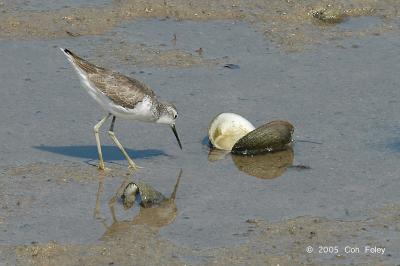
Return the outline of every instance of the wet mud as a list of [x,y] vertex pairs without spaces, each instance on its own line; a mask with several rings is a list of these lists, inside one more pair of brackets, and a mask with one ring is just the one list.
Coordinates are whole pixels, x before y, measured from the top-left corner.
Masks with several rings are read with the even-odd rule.
[[[0,5],[0,38],[51,38],[49,39],[103,34],[128,21],[146,18],[170,19],[179,21],[183,20],[206,21],[229,20],[247,22],[251,24],[268,38],[278,44],[286,51],[299,51],[309,44],[323,43],[331,39],[339,39],[352,36],[379,35],[387,32],[398,31],[398,25],[395,21],[400,7],[398,2],[390,0],[378,1],[363,1],[359,0],[347,1],[328,1],[312,0],[299,2],[293,1],[217,1],[204,1],[200,2],[192,1],[164,1],[159,0],[149,1],[113,1],[105,5],[83,7],[64,7],[52,8],[51,2],[43,6],[41,10],[20,10],[11,4]],[[330,20],[336,23],[346,23],[345,18],[352,18],[361,16],[371,16],[380,18],[379,22],[372,26],[354,31],[343,30],[337,27],[324,23]],[[335,16],[341,18],[335,20]]]
[[[399,74],[398,1],[284,1],[102,1],[95,3],[71,0],[61,5],[52,1],[0,1],[0,72],[2,99],[0,125],[0,261],[10,265],[239,265],[349,265],[392,265],[400,261],[398,189],[399,131],[398,122]],[[118,120],[115,131],[128,153],[144,168],[133,174],[128,171],[123,157],[108,138],[106,132],[101,132],[104,158],[110,171],[98,172],[93,126],[105,114],[80,86],[78,78],[59,50],[59,46],[69,48],[92,62],[136,78],[152,87],[161,98],[173,102],[181,113],[177,126],[184,150],[179,150],[170,129],[161,126]],[[216,152],[203,142],[210,120],[220,112],[234,112],[247,117],[257,125],[274,120],[287,120],[296,125],[293,149],[252,157],[240,157],[223,152]],[[129,208],[124,208],[120,191],[128,182],[145,182],[169,199],[149,208],[134,204]],[[340,254],[319,254],[318,246],[338,245]],[[386,248],[385,255],[364,254],[365,245]],[[358,254],[344,253],[345,246],[358,247],[362,252]],[[182,167],[183,173],[174,195],[178,172]],[[309,245],[315,249],[311,254],[305,250]]]

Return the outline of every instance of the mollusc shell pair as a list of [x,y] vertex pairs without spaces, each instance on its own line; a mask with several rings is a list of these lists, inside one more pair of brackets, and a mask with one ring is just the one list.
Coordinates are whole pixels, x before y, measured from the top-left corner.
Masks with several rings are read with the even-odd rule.
[[269,152],[272,152],[286,149],[291,142],[294,128],[289,122],[280,120],[270,122],[255,129],[253,125],[247,120],[239,115],[231,113],[222,113],[213,119],[209,127],[209,137],[210,141],[215,148],[231,151],[232,154],[252,155]]

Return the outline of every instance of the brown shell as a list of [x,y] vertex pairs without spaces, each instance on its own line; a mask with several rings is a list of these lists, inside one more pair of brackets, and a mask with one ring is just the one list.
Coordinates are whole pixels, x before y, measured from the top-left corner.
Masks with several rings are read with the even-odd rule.
[[294,129],[293,125],[286,121],[279,121],[273,121],[257,128],[246,135],[236,142],[231,151],[234,154],[251,155],[282,150],[286,149],[291,142]]
[[294,155],[292,150],[293,149],[289,148],[285,150],[272,153],[268,153],[255,156],[249,156],[231,155],[233,161],[235,165],[239,170],[244,172],[250,175],[263,179],[272,179],[281,176],[287,169],[287,168],[293,164]]

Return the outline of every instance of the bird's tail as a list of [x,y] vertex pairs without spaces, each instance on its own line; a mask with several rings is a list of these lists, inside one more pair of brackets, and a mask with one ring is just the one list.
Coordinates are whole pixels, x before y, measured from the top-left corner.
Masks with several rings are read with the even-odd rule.
[[69,50],[64,48],[59,47],[61,48],[60,49],[66,56],[68,60],[72,63],[73,63],[74,54]]
[[60,50],[65,54],[67,58],[73,65],[78,70],[82,70],[87,73],[95,73],[100,71],[104,69],[101,68],[96,66],[81,58],[72,52],[68,49],[62,48],[60,46]]

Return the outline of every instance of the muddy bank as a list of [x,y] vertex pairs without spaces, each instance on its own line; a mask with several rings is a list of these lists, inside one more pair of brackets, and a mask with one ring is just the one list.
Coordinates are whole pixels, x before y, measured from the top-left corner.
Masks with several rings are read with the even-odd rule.
[[[361,220],[369,217],[365,210],[378,208],[398,201],[398,129],[393,121],[398,121],[399,76],[397,47],[400,43],[397,35],[372,36],[331,41],[328,45],[299,53],[284,54],[246,23],[179,21],[161,21],[153,19],[128,23],[104,36],[86,36],[57,40],[2,40],[1,48],[0,72],[4,101],[0,107],[1,119],[0,138],[0,165],[21,167],[38,162],[61,165],[78,164],[78,169],[69,171],[79,173],[81,165],[97,163],[97,150],[93,134],[93,126],[105,114],[82,88],[76,75],[57,47],[67,47],[91,61],[132,76],[154,88],[161,99],[174,102],[181,114],[177,125],[184,149],[180,150],[170,129],[166,127],[117,119],[116,134],[129,153],[143,169],[137,175],[167,196],[170,192],[180,167],[184,173],[177,196],[178,215],[174,222],[160,230],[160,235],[178,244],[199,248],[220,247],[247,242],[247,235],[235,233],[246,230],[245,220],[255,216],[271,223],[306,215],[346,220]],[[92,221],[99,183],[85,173],[76,176],[88,176],[86,183],[69,178],[69,182],[51,181],[52,170],[28,170],[45,175],[28,178],[5,176],[1,181],[9,207],[7,229],[1,240],[4,245],[20,245],[34,241],[45,243],[54,240],[61,244],[83,244],[95,241],[105,228]],[[289,120],[295,127],[295,140],[310,140],[316,143],[295,142],[293,153],[267,160],[278,163],[267,169],[261,169],[251,161],[239,161],[229,155],[213,163],[208,160],[209,148],[201,142],[206,136],[209,123],[216,114],[229,111],[234,112],[249,118],[255,125],[278,119]],[[136,65],[120,56],[105,52],[110,46],[118,50],[119,44],[111,42],[113,38],[133,45],[142,44],[165,51],[176,49],[193,53],[202,46],[204,59],[224,60],[222,65],[200,64],[180,66]],[[108,124],[100,131],[106,167],[127,166],[123,156],[107,135]],[[112,178],[105,178],[101,200],[101,213],[110,219],[108,202],[120,185],[125,172]],[[131,218],[138,212],[137,208],[131,212],[117,211],[121,220]],[[287,167],[291,164],[310,166],[305,170]],[[178,32],[176,45],[171,42],[174,31]],[[223,66],[229,63],[239,65],[235,70]],[[365,21],[359,18],[361,25],[345,24],[352,27],[365,26]],[[18,200],[23,207],[13,208]],[[43,213],[33,211],[44,207]],[[48,219],[54,222],[52,226],[47,224]]]
[[[148,261],[154,264],[194,264],[267,263],[284,265],[296,260],[300,264],[392,264],[399,261],[398,222],[399,182],[399,118],[398,105],[400,77],[398,49],[400,42],[396,28],[397,1],[339,3],[340,23],[324,23],[309,13],[319,9],[320,2],[310,1],[301,6],[291,2],[221,2],[217,4],[182,2],[176,7],[169,1],[148,6],[148,2],[115,1],[107,5],[44,8],[40,10],[6,10],[1,14],[0,71],[2,98],[0,124],[0,239],[2,260],[22,264],[119,264]],[[177,125],[184,149],[180,150],[170,129],[166,127],[117,119],[116,133],[128,152],[143,169],[133,176],[127,172],[125,159],[107,136],[108,124],[100,131],[106,165],[113,170],[102,175],[91,164],[97,164],[97,151],[92,128],[105,113],[81,87],[77,75],[59,51],[60,46],[69,48],[90,61],[134,77],[153,88],[161,99],[173,102],[178,108],[180,115]],[[207,158],[211,149],[203,142],[210,120],[219,112],[234,112],[249,118],[255,125],[279,119],[289,120],[296,127],[294,151],[257,158],[262,162],[223,154],[216,160]],[[115,207],[115,221],[109,203],[126,178],[136,178],[148,183],[165,195],[170,195],[181,167],[184,173],[171,211],[161,209],[144,213],[138,206],[126,211],[118,201]],[[384,256],[348,255],[332,256],[308,255],[304,249],[309,245],[339,245],[342,249],[347,245],[377,245],[387,248]],[[149,224],[153,215],[165,214],[164,220]],[[284,53],[280,51],[299,51],[309,47],[300,53]],[[169,5],[170,14],[161,5]]]
[[[387,0],[383,1],[334,1],[336,2],[310,0],[299,3],[295,1],[213,1],[173,1],[156,0],[152,1],[114,1],[107,5],[84,7],[65,7],[54,9],[51,3],[42,5],[42,10],[20,11],[16,10],[10,5],[0,5],[0,38],[20,38],[24,39],[35,38],[49,39],[60,38],[68,38],[76,36],[104,34],[124,22],[141,18],[157,18],[162,19],[206,21],[228,20],[248,22],[252,24],[269,39],[280,45],[287,51],[298,51],[308,44],[323,43],[331,39],[346,38],[352,36],[379,35],[389,31],[398,31],[397,15],[400,5],[398,1]],[[381,21],[372,27],[364,28],[354,31],[344,30],[329,24],[322,23],[317,19],[314,12],[328,8],[335,9],[334,14],[339,14],[345,21],[353,17],[370,16],[381,18]]]
[[[6,243],[11,241],[2,238],[0,258],[5,261],[19,265],[128,265],[134,262],[138,265],[197,265],[237,265],[248,264],[252,265],[271,264],[290,265],[294,262],[300,265],[343,264],[369,264],[390,265],[399,259],[400,234],[398,225],[400,221],[400,205],[390,204],[383,208],[367,211],[367,219],[351,221],[343,221],[318,217],[306,216],[274,222],[269,222],[256,216],[242,217],[243,228],[231,231],[232,235],[241,235],[246,237],[247,241],[241,244],[237,243],[212,249],[184,246],[160,235],[160,230],[171,226],[171,222],[161,223],[166,218],[155,215],[151,219],[141,212],[122,212],[122,201],[117,201],[116,209],[117,220],[113,220],[107,202],[117,190],[115,186],[109,183],[104,187],[101,183],[111,179],[119,183],[130,175],[125,169],[113,166],[107,173],[100,173],[95,167],[78,165],[31,164],[24,166],[3,168],[1,192],[2,198],[0,227],[4,234],[17,224],[22,232],[28,226],[33,226],[29,243],[15,245]],[[65,242],[65,235],[79,233],[83,233],[77,220],[69,220],[63,223],[58,219],[50,219],[49,215],[54,215],[55,211],[50,209],[54,203],[68,217],[86,216],[85,231],[90,233],[90,238],[79,244],[75,244],[77,235],[70,241]],[[89,206],[90,212],[80,212],[75,201],[65,200],[65,196],[61,191],[66,189],[68,198],[76,198],[80,201],[85,200],[80,188],[70,190],[71,183],[83,185],[87,188],[95,188],[87,192],[90,196],[92,204],[82,203]],[[319,246],[336,245],[339,251],[334,254],[319,253]],[[365,253],[365,246],[385,248],[385,254],[375,254]],[[360,252],[355,254],[346,253],[347,246],[360,248]],[[39,223],[46,227],[46,238],[40,237]],[[14,180],[15,186],[4,185],[5,178]],[[177,213],[172,214],[179,219],[185,219],[178,207]],[[63,240],[57,241],[58,237],[50,228],[56,228]],[[310,254],[306,252],[307,246],[312,246],[315,250]],[[177,203],[180,207],[184,200],[178,196]],[[163,191],[171,191],[175,182],[171,182],[170,187]]]
[[[210,250],[193,250],[189,248],[177,246],[170,242],[161,238],[150,228],[143,226],[127,225],[125,230],[97,244],[79,245],[64,245],[55,243],[26,245],[13,247],[2,247],[2,256],[15,257],[18,265],[75,265],[79,264],[90,265],[128,265],[134,261],[136,265],[182,265],[187,264],[191,265],[199,263],[203,265],[236,265],[249,264],[254,265],[269,264],[291,265],[295,262],[299,265],[344,264],[368,264],[391,265],[399,258],[392,254],[399,251],[395,247],[399,246],[398,231],[388,228],[394,228],[399,221],[398,215],[393,215],[392,211],[380,213],[380,217],[375,217],[370,221],[350,222],[335,221],[313,217],[303,217],[276,224],[269,224],[262,221],[250,222],[247,234],[251,235],[250,239],[247,244]],[[318,254],[318,246],[325,246],[327,242],[332,243],[340,249],[339,254]],[[365,254],[365,246],[385,248],[386,254]],[[346,254],[345,250],[348,246],[361,249],[359,254]],[[313,246],[316,254],[307,254],[306,250],[307,246]],[[387,238],[382,238],[383,234]]]

